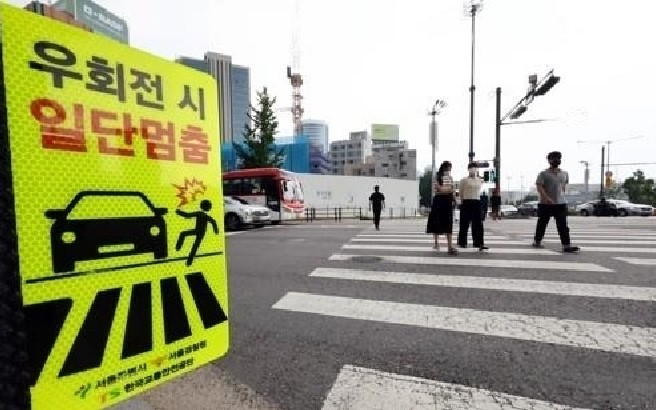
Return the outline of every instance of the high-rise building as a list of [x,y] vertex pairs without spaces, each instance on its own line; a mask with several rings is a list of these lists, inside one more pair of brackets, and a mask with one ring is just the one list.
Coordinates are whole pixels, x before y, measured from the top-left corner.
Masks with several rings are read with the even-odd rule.
[[251,93],[250,84],[250,69],[246,67],[236,65],[232,65],[231,78],[231,92],[232,114],[232,143],[242,143],[244,139],[245,126],[250,123],[248,116],[250,108],[250,97]]
[[334,141],[330,143],[330,153],[329,158],[333,175],[345,175],[345,169],[347,165],[356,165],[365,163],[366,158],[372,154],[372,143],[366,131],[360,132],[351,133],[348,140],[344,140]]
[[233,135],[232,130],[232,94],[231,90],[232,78],[232,61],[231,57],[223,54],[212,52],[208,52],[205,56],[205,60],[208,65],[208,71],[216,80],[218,84],[217,91],[217,98],[219,105],[219,114],[221,145],[231,141]]
[[[203,60],[189,57],[179,57],[176,61],[187,66],[212,75],[217,82],[217,96],[219,104],[219,116],[221,144],[241,143],[244,139],[243,134],[245,124],[249,123],[248,114],[250,107],[250,68],[233,64],[230,56],[212,52],[207,52]],[[223,84],[230,84],[224,88]]]
[[89,27],[75,19],[74,14],[65,10],[61,10],[38,1],[32,1],[24,7],[27,10],[37,14],[77,27],[87,31],[93,31]]
[[328,125],[326,122],[318,120],[302,120],[302,134],[307,136],[311,145],[321,150],[321,152],[326,153],[329,151],[329,132]]
[[375,168],[375,176],[385,177],[399,179],[404,179],[413,180],[417,178],[416,171],[416,149],[409,149],[407,141],[391,143],[386,140],[384,144],[375,144],[372,149]]
[[127,22],[122,18],[114,14],[105,8],[90,0],[59,0],[52,6],[58,10],[68,12],[78,22],[89,28],[94,32],[111,38],[122,43],[129,44],[129,32]]

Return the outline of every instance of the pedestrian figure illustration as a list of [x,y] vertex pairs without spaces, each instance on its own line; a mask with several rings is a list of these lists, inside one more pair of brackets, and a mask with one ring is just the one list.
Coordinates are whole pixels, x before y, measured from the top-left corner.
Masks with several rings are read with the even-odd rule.
[[547,159],[551,167],[539,173],[536,183],[537,190],[539,194],[538,215],[538,220],[533,245],[534,248],[544,248],[541,242],[544,237],[546,229],[551,217],[555,219],[558,232],[564,252],[570,253],[579,251],[579,247],[571,246],[569,230],[567,223],[567,202],[564,194],[566,186],[569,182],[568,173],[560,169],[561,159],[562,156],[560,152],[555,151],[548,153]]
[[195,239],[185,265],[191,266],[198,250],[206,233],[208,223],[212,225],[215,234],[219,233],[216,221],[208,214],[212,207],[211,201],[207,200],[202,200],[200,204],[201,211],[193,212],[186,212],[179,209],[176,210],[176,214],[189,219],[194,218],[196,219],[196,224],[194,229],[181,232],[176,243],[176,251],[180,251],[186,238],[190,236],[195,236]]
[[373,210],[374,218],[374,223],[376,230],[380,230],[380,220],[382,209],[386,208],[385,207],[385,197],[379,190],[380,188],[378,184],[374,188],[374,192],[370,195],[369,200],[369,209]]
[[480,192],[483,181],[477,175],[478,171],[475,163],[468,164],[468,176],[460,181],[460,195],[462,200],[460,212],[460,226],[458,240],[458,245],[462,248],[467,248],[467,237],[470,223],[473,237],[473,245],[481,251],[489,249],[484,244],[484,230],[482,222]]
[[453,180],[450,174],[452,166],[450,162],[444,161],[440,166],[436,176],[437,182],[434,188],[434,195],[427,223],[426,233],[433,233],[434,243],[433,248],[439,251],[439,234],[445,234],[447,238],[448,255],[457,255],[458,251],[453,246],[452,241],[453,219],[455,204],[455,197]]

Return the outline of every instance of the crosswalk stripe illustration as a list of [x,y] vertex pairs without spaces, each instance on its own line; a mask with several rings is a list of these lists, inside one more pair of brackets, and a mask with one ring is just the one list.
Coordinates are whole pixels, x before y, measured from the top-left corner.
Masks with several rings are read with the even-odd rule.
[[498,278],[471,276],[440,275],[424,273],[374,271],[351,269],[325,268],[318,268],[310,273],[310,277],[318,277],[360,281],[383,282],[402,284],[477,289],[550,294],[641,301],[656,301],[656,288],[637,287],[618,285],[607,285],[588,283],[576,283],[570,282]]
[[359,299],[335,296],[327,296],[305,293],[289,292],[273,306],[274,309],[386,323],[477,334],[546,343],[648,357],[656,357],[656,346],[653,342],[656,337],[656,329],[588,321],[560,319],[552,317],[528,315],[457,308],[449,308],[417,304]]
[[656,259],[643,259],[639,258],[623,257],[614,257],[614,259],[634,265],[651,266],[656,266]]
[[62,377],[97,367],[101,365],[112,324],[121,293],[121,288],[115,288],[98,292],[77,335],[61,370],[58,376]]
[[160,284],[161,286],[162,304],[164,323],[164,332],[166,345],[190,336],[192,334],[188,319],[186,314],[182,297],[177,278],[173,277],[161,280]]
[[[342,249],[355,250],[391,250],[401,252],[403,251],[412,252],[436,253],[436,250],[431,247],[389,245],[353,244],[347,244],[342,246]],[[554,255],[560,255],[553,251],[546,249],[532,249],[527,247],[525,248],[492,248],[485,252],[487,253],[494,254],[522,254],[545,255],[553,256]],[[476,248],[459,249],[459,251],[463,253],[477,253],[480,251]]]
[[122,352],[122,358],[125,359],[151,350],[153,346],[152,313],[152,291],[150,282],[132,285],[131,299],[129,307]]
[[422,410],[450,409],[459,410],[479,409],[492,410],[522,409],[545,410],[586,410],[534,399],[462,385],[441,382],[353,366],[347,364],[340,371],[323,404],[322,410],[366,409],[389,410],[403,409]]
[[227,317],[219,302],[211,289],[204,276],[200,273],[186,275],[186,280],[204,326],[207,329],[226,321]]
[[[26,306],[25,308],[27,339],[30,363],[30,384],[34,386],[58,337],[73,304],[73,300],[69,298],[64,298]],[[45,324],[39,327],[39,323]]]
[[574,262],[552,261],[547,262],[538,260],[507,260],[482,258],[470,259],[459,257],[431,257],[409,256],[385,255],[360,255],[334,254],[328,259],[331,261],[350,261],[354,257],[362,256],[374,258],[378,258],[381,262],[386,263],[412,264],[427,265],[464,266],[473,266],[497,268],[506,268],[521,269],[526,268],[533,269],[550,270],[557,269],[571,271],[604,272],[613,272],[613,270],[593,263]]

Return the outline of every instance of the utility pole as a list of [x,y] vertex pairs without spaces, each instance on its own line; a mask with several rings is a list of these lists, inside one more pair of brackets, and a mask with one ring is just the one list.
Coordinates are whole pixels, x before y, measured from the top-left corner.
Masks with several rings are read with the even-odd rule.
[[437,99],[428,114],[431,115],[432,119],[430,127],[430,140],[432,161],[431,172],[431,198],[432,198],[436,175],[436,153],[438,146],[438,125],[436,120],[436,116],[440,114],[442,108],[446,108],[447,104],[444,100]]
[[474,77],[475,71],[475,24],[476,14],[482,9],[482,0],[468,0],[465,4],[465,13],[472,18],[471,54],[471,79],[469,91],[470,91],[470,115],[469,138],[469,163],[473,162],[475,156],[473,143],[474,137],[474,113],[475,91]]
[[495,157],[493,162],[496,170],[495,175],[495,188],[500,195],[500,166],[501,124],[501,94],[502,92],[500,87],[496,87],[496,106],[495,141],[496,141],[495,148]]
[[601,154],[601,165],[600,186],[600,199],[605,196],[605,186],[604,182],[605,166],[605,147],[606,146],[602,145]]

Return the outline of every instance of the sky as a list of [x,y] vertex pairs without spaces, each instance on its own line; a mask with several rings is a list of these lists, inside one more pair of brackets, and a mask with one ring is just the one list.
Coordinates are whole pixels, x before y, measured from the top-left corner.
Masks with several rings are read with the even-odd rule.
[[[295,17],[295,0],[156,0],[96,0],[100,4],[128,21],[131,45],[168,59],[184,56],[202,57],[207,50],[231,55],[235,64],[250,66],[253,103],[256,91],[266,86],[281,108],[291,106],[291,88],[286,77],[286,66],[292,63],[292,27],[298,27],[305,117],[329,122],[330,140],[347,139],[350,131],[369,129],[372,123],[400,124],[400,136],[417,150],[419,170],[431,164],[428,111],[437,97],[449,103],[439,116],[439,145],[436,161],[451,160],[456,174],[466,173],[469,138],[469,90],[471,60],[471,21],[461,0],[300,0],[300,22]],[[502,87],[502,113],[508,111],[526,92],[530,73],[541,77],[552,69],[562,79],[548,94],[536,98],[521,119],[549,119],[543,123],[503,126],[501,138],[502,187],[515,190],[532,186],[538,172],[547,166],[545,155],[556,149],[563,153],[562,167],[569,172],[571,183],[583,183],[584,167],[579,161],[590,161],[592,184],[600,180],[601,142],[580,144],[576,141],[616,140],[639,137],[610,144],[611,164],[656,162],[656,117],[651,111],[654,107],[656,60],[653,43],[656,38],[656,3],[651,0],[612,1],[608,0],[486,0],[476,20],[476,81],[474,150],[478,160],[492,160],[494,153],[495,88]],[[656,177],[656,165],[610,167],[620,181],[640,167],[651,177]],[[291,113],[280,111],[281,135],[292,134]],[[9,0],[22,7],[27,1]]]

